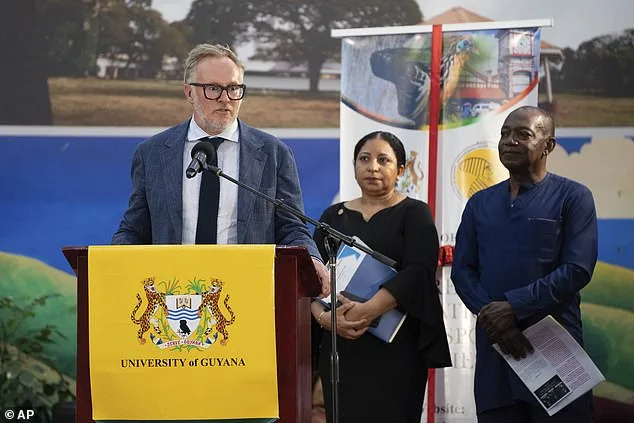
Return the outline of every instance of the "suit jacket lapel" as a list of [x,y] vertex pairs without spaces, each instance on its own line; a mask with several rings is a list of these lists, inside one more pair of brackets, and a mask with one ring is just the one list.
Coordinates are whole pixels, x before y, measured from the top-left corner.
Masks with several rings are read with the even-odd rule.
[[189,120],[175,127],[173,131],[168,135],[164,145],[165,147],[160,154],[160,160],[163,172],[166,201],[168,205],[168,214],[171,222],[175,230],[174,232],[177,238],[173,242],[178,243],[182,243],[182,181],[184,165],[183,158],[184,145],[189,125]]
[[[267,155],[262,149],[263,145],[263,141],[252,132],[250,127],[239,121],[239,143],[240,145],[239,180],[244,183],[260,191],[263,172],[266,161]],[[247,225],[255,201],[267,201],[259,198],[254,195],[241,187],[238,192],[238,220],[237,225],[238,239],[238,243],[244,243],[247,229]]]

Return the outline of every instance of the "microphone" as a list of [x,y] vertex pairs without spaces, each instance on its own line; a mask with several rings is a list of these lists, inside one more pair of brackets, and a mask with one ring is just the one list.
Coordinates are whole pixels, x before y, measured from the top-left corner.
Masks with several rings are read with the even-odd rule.
[[186,170],[186,176],[191,179],[198,173],[205,169],[211,162],[216,154],[216,152],[210,141],[199,141],[193,148],[191,154],[192,159]]

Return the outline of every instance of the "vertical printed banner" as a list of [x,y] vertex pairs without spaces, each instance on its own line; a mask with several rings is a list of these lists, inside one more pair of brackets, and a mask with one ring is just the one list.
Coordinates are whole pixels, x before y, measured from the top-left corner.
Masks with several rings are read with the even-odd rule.
[[266,418],[278,418],[278,407],[274,307],[274,246],[110,246],[89,248],[89,288],[90,368],[93,420],[180,420]]
[[398,182],[398,189],[413,198],[426,199],[428,188],[428,155],[429,141],[428,132],[420,129],[425,128],[428,104],[429,78],[424,69],[429,65],[431,34],[392,35],[342,38],[342,49],[340,140],[340,199],[347,200],[360,196],[360,192],[354,177],[353,152],[356,142],[370,132],[381,130],[394,133],[403,142],[406,153],[406,172]]
[[[480,25],[477,30],[468,29],[469,24],[451,26],[453,30],[442,33],[442,55],[439,59],[440,76],[439,111],[436,175],[429,175],[430,138],[431,54],[432,40],[431,27],[383,28],[385,35],[379,34],[380,28],[364,36],[362,30],[336,31],[333,35],[342,37],[340,178],[341,200],[348,200],[361,194],[353,177],[353,147],[363,135],[378,129],[395,133],[403,142],[407,152],[406,174],[398,182],[398,189],[411,197],[436,204],[435,213],[441,245],[451,249],[466,201],[476,192],[508,178],[508,173],[498,160],[497,145],[502,124],[509,112],[524,105],[536,106],[539,69],[539,27],[550,25],[550,21],[531,21],[530,27],[522,21]],[[473,385],[475,362],[475,319],[458,297],[450,279],[450,266],[444,266],[438,271],[446,327],[452,355],[453,367],[436,371],[428,386],[423,422],[473,422],[476,418]],[[436,188],[436,198],[431,201],[428,197],[430,181]]]
[[[497,146],[502,125],[509,112],[524,105],[536,106],[539,68],[539,46],[540,30],[536,28],[524,29],[498,29],[443,33],[443,62],[450,62],[451,54],[466,47],[472,50],[469,60],[457,62],[459,69],[445,70],[446,76],[456,82],[443,84],[441,92],[441,129],[439,133],[439,176],[438,181],[437,222],[442,246],[453,246],[463,210],[468,199],[476,192],[507,179],[508,172],[499,161]],[[447,332],[452,353],[453,367],[439,372],[435,406],[435,422],[475,422],[476,411],[473,395],[473,381],[475,366],[475,318],[458,297],[450,277],[451,266],[442,266],[441,287]]]

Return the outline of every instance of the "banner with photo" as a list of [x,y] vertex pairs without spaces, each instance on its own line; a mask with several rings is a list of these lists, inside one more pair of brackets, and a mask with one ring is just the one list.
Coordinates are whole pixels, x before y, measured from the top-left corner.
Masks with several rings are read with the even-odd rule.
[[[333,31],[333,36],[342,37],[340,177],[340,199],[346,201],[361,194],[354,178],[353,155],[354,144],[365,134],[378,130],[391,131],[403,141],[407,154],[405,174],[397,183],[397,189],[413,197],[428,202],[434,211],[445,261],[438,274],[448,336],[452,354],[453,368],[431,371],[423,420],[429,422],[473,422],[476,414],[473,393],[473,381],[475,361],[475,319],[458,298],[449,277],[452,247],[466,201],[476,192],[508,178],[508,173],[498,160],[497,143],[502,123],[510,111],[524,105],[536,106],[540,64],[540,27],[550,25],[550,20],[476,24],[347,30]],[[432,59],[432,50],[435,40],[442,42],[442,54]],[[433,60],[441,83],[433,88]],[[438,121],[429,120],[435,104]]]
[[90,371],[93,420],[178,420],[229,419],[278,418],[278,406],[274,308],[274,246],[106,246],[89,248],[89,285]]

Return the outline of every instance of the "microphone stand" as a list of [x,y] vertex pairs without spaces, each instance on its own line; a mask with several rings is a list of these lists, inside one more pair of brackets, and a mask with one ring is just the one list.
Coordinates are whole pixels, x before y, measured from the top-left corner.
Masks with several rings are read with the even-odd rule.
[[333,228],[329,225],[311,218],[305,215],[299,211],[288,205],[282,200],[271,197],[241,182],[230,176],[225,174],[221,168],[208,164],[204,162],[202,167],[204,171],[210,171],[214,173],[218,176],[226,179],[256,195],[264,199],[295,216],[305,223],[308,222],[324,233],[324,234],[348,245],[356,248],[362,251],[388,266],[395,267],[397,262],[386,256],[360,243],[353,237],[345,234]]
[[337,345],[337,335],[336,331],[337,325],[336,306],[336,263],[339,240],[332,236],[325,230],[324,237],[324,246],[328,254],[329,258],[328,262],[330,279],[330,294],[331,316],[331,329],[330,333],[331,339],[330,371],[331,379],[331,413],[332,423],[339,423],[339,403],[338,399],[339,379],[339,359]]
[[336,308],[336,258],[338,245],[342,242],[349,246],[357,248],[381,262],[392,267],[396,267],[396,261],[360,243],[353,237],[347,235],[333,228],[329,225],[311,218],[290,206],[283,201],[269,196],[224,173],[221,168],[211,165],[205,159],[202,163],[202,171],[210,171],[228,180],[295,216],[305,223],[310,223],[324,235],[324,244],[329,257],[330,293],[331,315],[331,373],[332,423],[339,423],[338,393],[339,379],[339,358],[337,349],[336,330],[337,325]]

